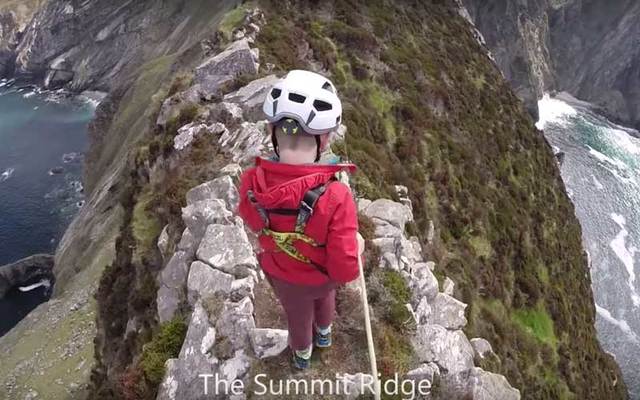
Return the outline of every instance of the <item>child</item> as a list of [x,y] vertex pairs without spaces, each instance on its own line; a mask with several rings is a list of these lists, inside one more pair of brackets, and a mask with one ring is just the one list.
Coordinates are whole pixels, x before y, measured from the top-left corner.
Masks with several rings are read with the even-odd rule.
[[325,348],[331,346],[331,327],[335,312],[335,290],[337,286],[356,279],[359,275],[358,258],[363,252],[364,242],[358,233],[357,210],[349,188],[335,179],[336,174],[341,171],[353,171],[355,166],[348,164],[337,164],[335,158],[321,156],[328,151],[330,135],[340,126],[342,107],[333,84],[322,76],[309,71],[293,70],[275,84],[265,100],[263,108],[269,122],[268,127],[276,156],[272,161],[258,158],[255,167],[246,171],[241,177],[239,213],[251,229],[260,233],[259,240],[261,251],[258,256],[261,267],[285,310],[288,322],[289,344],[293,351],[293,365],[299,369],[308,369],[313,345]]

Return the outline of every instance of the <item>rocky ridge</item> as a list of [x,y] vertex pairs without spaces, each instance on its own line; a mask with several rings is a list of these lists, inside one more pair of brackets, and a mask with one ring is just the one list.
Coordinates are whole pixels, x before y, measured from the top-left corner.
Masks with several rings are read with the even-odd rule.
[[[186,228],[173,254],[166,254],[170,244],[162,234],[157,245],[168,260],[159,277],[158,314],[162,323],[171,320],[185,301],[192,310],[187,334],[178,358],[167,360],[166,374],[158,394],[158,399],[205,398],[202,388],[202,379],[196,374],[218,374],[223,380],[250,379],[251,366],[256,360],[280,355],[287,347],[287,332],[269,327],[257,327],[254,315],[255,303],[265,300],[256,297],[254,289],[264,278],[254,254],[253,236],[234,213],[238,202],[237,179],[242,169],[248,167],[255,156],[269,154],[269,145],[263,132],[264,122],[257,119],[256,107],[260,105],[275,76],[269,76],[252,81],[208,108],[209,112],[233,120],[234,129],[229,129],[221,121],[209,125],[192,123],[180,128],[174,142],[174,150],[181,151],[188,147],[196,135],[209,135],[235,161],[222,169],[216,178],[193,188],[187,194],[187,205],[181,213]],[[406,375],[412,379],[427,379],[439,388],[438,398],[464,397],[476,399],[520,399],[519,391],[512,388],[504,377],[474,366],[474,357],[482,358],[493,354],[490,344],[482,338],[468,339],[461,330],[466,324],[465,304],[452,297],[454,284],[449,278],[443,284],[442,293],[433,271],[435,263],[424,261],[418,238],[405,236],[405,224],[413,219],[411,205],[406,187],[397,186],[402,202],[383,199],[372,201],[362,198],[358,199],[358,209],[375,223],[375,244],[381,251],[380,268],[389,268],[400,273],[411,289],[413,299],[405,306],[411,311],[417,327],[412,340],[419,364]],[[200,89],[202,80],[225,75],[216,68],[223,68],[230,59],[242,60],[248,46],[245,38],[232,44],[222,53],[205,62],[209,74],[196,77],[194,87],[166,101],[159,123],[163,123],[165,115],[182,103],[175,98],[194,98],[187,92]],[[351,399],[359,395],[359,383],[365,376],[361,371],[341,371],[350,386]],[[246,395],[229,395],[229,398],[246,398]],[[246,57],[247,67],[256,60]],[[345,290],[359,290],[356,284]]]

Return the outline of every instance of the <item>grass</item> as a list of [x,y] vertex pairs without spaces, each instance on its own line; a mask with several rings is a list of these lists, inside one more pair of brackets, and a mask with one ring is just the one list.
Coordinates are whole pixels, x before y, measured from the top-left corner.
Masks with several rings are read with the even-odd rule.
[[546,343],[555,347],[557,342],[557,339],[555,335],[553,321],[548,313],[540,304],[537,308],[533,309],[515,310],[512,316],[513,320],[524,330],[532,335],[541,342]]
[[165,373],[165,363],[168,359],[177,357],[182,346],[187,330],[187,325],[182,319],[177,318],[162,325],[159,331],[150,342],[145,345],[142,352],[141,365],[147,379],[156,385],[160,383]]
[[150,249],[154,246],[163,227],[152,207],[153,198],[153,193],[148,189],[141,194],[134,208],[133,213],[132,225],[133,235],[136,242],[136,258],[140,260],[149,254]]
[[247,13],[248,9],[245,5],[240,5],[225,14],[223,18],[218,27],[218,29],[224,36],[226,40],[231,40],[234,29],[240,26],[244,19]]

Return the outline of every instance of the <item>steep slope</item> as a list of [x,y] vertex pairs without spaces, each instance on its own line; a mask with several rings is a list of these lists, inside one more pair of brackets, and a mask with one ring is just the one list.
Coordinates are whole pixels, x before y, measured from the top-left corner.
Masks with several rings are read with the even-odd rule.
[[632,0],[619,0],[608,2],[585,0],[556,1],[548,0],[530,0],[518,2],[500,0],[490,1],[463,0],[475,24],[483,34],[500,67],[519,95],[531,110],[535,112],[536,102],[544,91],[558,90],[567,91],[579,99],[591,102],[597,106],[612,119],[636,127],[640,127],[640,100],[638,71],[640,64],[640,50],[636,44],[640,34],[640,4]]

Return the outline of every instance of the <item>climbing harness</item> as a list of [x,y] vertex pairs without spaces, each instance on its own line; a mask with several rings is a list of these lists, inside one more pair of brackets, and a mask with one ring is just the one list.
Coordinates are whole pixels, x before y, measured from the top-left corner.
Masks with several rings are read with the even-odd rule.
[[[303,254],[294,245],[295,242],[303,242],[314,247],[324,247],[324,244],[319,244],[316,240],[305,234],[305,229],[308,221],[313,214],[314,208],[320,198],[326,191],[329,184],[336,179],[332,179],[325,183],[308,190],[303,197],[298,209],[288,209],[284,208],[274,209],[268,209],[259,204],[256,199],[253,191],[248,191],[247,196],[260,215],[265,226],[261,231],[262,234],[271,238],[280,251],[301,262],[309,264],[313,266],[325,275],[328,275],[326,269]],[[270,221],[269,214],[287,215],[296,216],[295,228],[293,232],[281,232],[275,231],[270,228]]]

